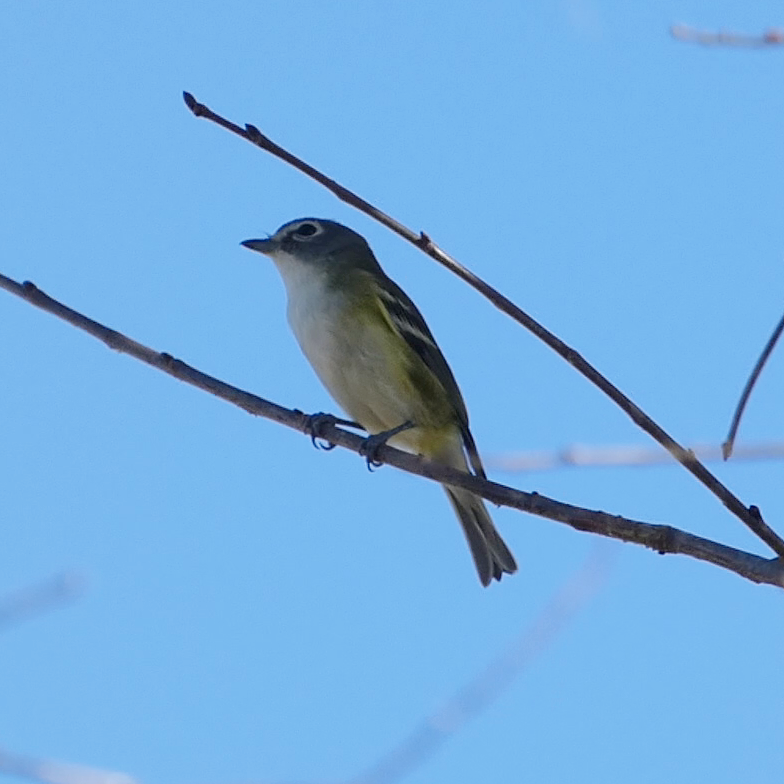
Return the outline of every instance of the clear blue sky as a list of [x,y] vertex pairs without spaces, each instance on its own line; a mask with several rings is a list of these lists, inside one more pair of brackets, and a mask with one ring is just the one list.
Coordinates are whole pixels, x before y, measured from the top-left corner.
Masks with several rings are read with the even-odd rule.
[[[339,219],[367,236],[384,266],[421,306],[462,387],[482,453],[650,441],[618,409],[552,352],[431,261],[290,168],[185,110],[182,89],[239,123],[249,122],[437,242],[571,344],[684,443],[721,441],[745,377],[783,309],[784,51],[713,50],[676,42],[667,33],[671,22],[755,32],[783,22],[780,2],[340,2],[65,3],[6,3],[0,8],[3,177],[0,187],[1,269],[136,339],[261,396],[308,411],[335,409],[287,332],[282,285],[273,267],[238,243],[299,216]],[[5,630],[0,637],[0,748],[128,772],[148,783],[340,780],[371,764],[512,641],[586,559],[593,539],[551,522],[498,508],[493,517],[521,563],[518,575],[483,590],[440,488],[387,467],[371,475],[351,452],[316,452],[305,437],[245,413],[130,359],[1,291],[0,406],[2,410],[0,596],[66,569],[82,573],[88,584],[80,601]],[[784,595],[705,564],[609,542],[613,568],[601,591],[499,699],[406,782],[774,782],[782,775]],[[681,468],[587,469],[493,477],[582,506],[679,527],[767,555],[759,543]],[[714,468],[733,490],[783,532],[782,463],[732,463]],[[784,438],[784,356],[780,347],[760,383],[740,433],[744,441]]]

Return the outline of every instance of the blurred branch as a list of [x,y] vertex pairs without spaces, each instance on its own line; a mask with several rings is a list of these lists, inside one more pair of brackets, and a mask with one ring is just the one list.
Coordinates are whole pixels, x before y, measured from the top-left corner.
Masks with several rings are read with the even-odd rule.
[[[637,446],[597,446],[573,445],[558,451],[521,451],[487,456],[485,462],[488,467],[507,472],[524,472],[543,471],[569,467],[640,467],[658,465],[674,465],[668,453],[660,449]],[[784,441],[771,443],[749,444],[739,447],[735,453],[736,460],[771,460],[784,459]],[[689,450],[704,462],[723,460],[722,445],[696,445]]]
[[716,32],[702,31],[684,24],[671,25],[670,31],[673,37],[679,40],[711,46],[715,45],[752,48],[761,48],[780,45],[784,44],[784,30],[777,28],[770,28],[759,35],[752,35],[722,31]]
[[255,126],[248,124],[243,128],[227,120],[200,103],[187,91],[182,94],[186,104],[196,117],[203,117],[238,135],[279,158],[326,187],[340,199],[368,215],[410,242],[458,276],[482,294],[492,303],[539,338],[615,402],[633,421],[666,449],[737,517],[778,555],[784,557],[784,542],[762,519],[757,509],[755,514],[751,507],[747,507],[688,451],[683,448],[633,402],[583,358],[579,353],[564,343],[494,288],[479,278],[434,244],[425,232],[416,233],[264,136]]
[[[784,566],[779,559],[767,559],[664,525],[646,523],[562,503],[534,493],[528,493],[469,474],[384,445],[377,451],[378,460],[419,476],[467,489],[494,503],[523,511],[568,525],[576,529],[642,545],[661,553],[683,554],[712,563],[755,582],[784,587]],[[251,414],[261,416],[308,434],[310,418],[298,410],[291,410],[239,389],[201,372],[168,354],[155,351],[87,317],[49,297],[28,281],[22,285],[0,274],[0,286],[42,309],[87,332],[116,350],[134,357],[174,377],[236,405]],[[327,423],[320,430],[320,437],[331,443],[356,452],[361,451],[365,438]],[[763,524],[756,506],[748,509]]]
[[358,777],[350,779],[350,784],[393,784],[422,765],[437,752],[440,747],[509,688],[517,676],[538,656],[544,651],[596,594],[606,579],[609,571],[608,557],[604,548],[595,547],[582,567],[571,576],[550,599],[535,619],[508,648],[434,713],[413,730],[405,740]]
[[0,750],[0,773],[9,774],[44,784],[137,784],[137,780],[126,774],[43,759],[24,757],[7,753]]
[[50,579],[4,597],[0,597],[0,629],[44,612],[73,599],[81,593],[84,583],[83,579],[75,573],[63,573]]
[[[595,595],[606,580],[609,570],[607,549],[595,546],[586,561],[560,588],[550,599],[538,615],[506,650],[414,730],[399,745],[360,775],[349,779],[349,784],[393,784],[423,764],[437,752],[440,747],[509,688],[519,674],[544,651]],[[137,780],[126,774],[43,759],[29,758],[0,752],[0,772],[21,777],[43,784],[137,784]]]
[[749,397],[763,368],[767,361],[784,329],[784,316],[782,316],[762,352],[745,386],[734,414],[727,438],[722,447],[723,456],[726,461],[733,454],[734,443],[738,428]]

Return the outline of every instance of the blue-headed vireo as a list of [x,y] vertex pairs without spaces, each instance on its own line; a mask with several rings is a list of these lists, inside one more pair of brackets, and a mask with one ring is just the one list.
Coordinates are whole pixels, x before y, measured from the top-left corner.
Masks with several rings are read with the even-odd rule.
[[[365,239],[352,230],[331,220],[304,218],[285,223],[271,238],[243,241],[244,246],[271,257],[283,279],[288,295],[287,319],[302,350],[328,391],[341,407],[370,434],[389,436],[389,444],[468,472],[468,460],[476,476],[486,476],[469,427],[466,407],[452,372],[418,309],[404,292],[384,273]],[[462,526],[483,585],[517,570],[516,561],[496,530],[481,497],[458,487],[443,485]]]

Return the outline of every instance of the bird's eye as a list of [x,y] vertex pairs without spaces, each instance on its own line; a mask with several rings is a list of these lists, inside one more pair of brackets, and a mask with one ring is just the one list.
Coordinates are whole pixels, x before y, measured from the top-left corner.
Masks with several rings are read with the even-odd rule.
[[297,238],[306,238],[311,237],[320,232],[319,227],[313,223],[308,222],[299,225],[292,233],[293,236]]

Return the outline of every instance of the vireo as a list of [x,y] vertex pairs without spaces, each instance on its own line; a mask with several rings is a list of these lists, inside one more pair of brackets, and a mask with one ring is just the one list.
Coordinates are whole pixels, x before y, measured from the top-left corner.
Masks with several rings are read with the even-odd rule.
[[[288,294],[287,319],[302,350],[327,390],[348,415],[369,433],[397,447],[468,472],[468,460],[476,476],[486,476],[469,427],[466,407],[452,372],[418,309],[404,292],[384,273],[365,239],[353,230],[331,220],[304,218],[287,223],[268,239],[245,240],[242,245],[271,257],[282,277]],[[462,526],[483,586],[517,569],[515,559],[496,530],[481,498],[465,489],[443,485]]]

